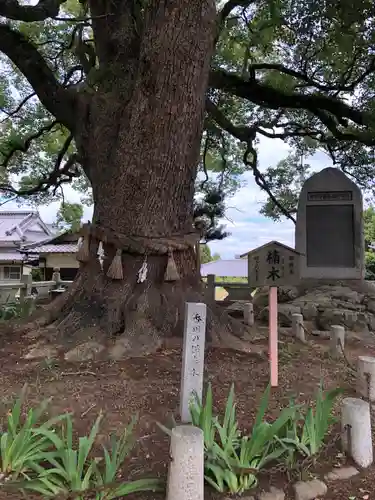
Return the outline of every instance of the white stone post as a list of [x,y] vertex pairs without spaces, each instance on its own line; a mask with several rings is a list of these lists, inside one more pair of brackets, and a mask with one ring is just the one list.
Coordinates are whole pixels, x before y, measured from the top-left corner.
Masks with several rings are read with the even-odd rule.
[[370,402],[375,402],[375,357],[363,356],[359,356],[357,364],[357,390],[358,394],[365,398],[368,398]]
[[169,468],[167,490],[166,500],[204,500],[204,440],[203,431],[199,428],[189,425],[181,425],[172,429],[170,452],[170,458],[171,460]]
[[20,303],[24,302],[25,299],[30,297],[31,293],[32,285],[32,276],[33,275],[30,274],[26,275],[22,275],[21,279],[20,296]]
[[343,357],[343,351],[345,347],[345,330],[343,326],[339,325],[331,325],[331,336],[330,347],[331,355],[335,357]]
[[343,448],[353,459],[358,466],[365,468],[369,466],[373,463],[373,451],[371,427],[370,407],[369,403],[361,399],[353,398],[345,398],[342,403],[342,440]]
[[253,326],[254,324],[254,315],[253,304],[251,303],[245,303],[243,312],[244,314],[244,323],[250,326]]
[[180,400],[180,410],[181,422],[186,423],[192,422],[189,407],[190,402],[196,393],[199,398],[202,399],[203,385],[205,344],[206,316],[206,304],[202,303],[186,303],[185,308],[183,352]]
[[293,313],[292,316],[292,331],[293,337],[302,342],[302,343],[306,343],[305,332],[303,326],[303,315],[298,313]]

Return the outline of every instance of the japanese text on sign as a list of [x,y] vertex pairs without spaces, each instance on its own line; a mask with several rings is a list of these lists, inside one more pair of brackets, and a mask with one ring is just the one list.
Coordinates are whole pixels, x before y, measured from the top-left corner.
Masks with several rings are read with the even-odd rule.
[[284,284],[290,284],[298,280],[298,266],[297,259],[299,254],[292,249],[276,242],[272,242],[250,252],[248,258],[249,266],[248,277],[250,286],[261,286],[265,285],[272,286],[280,286]]

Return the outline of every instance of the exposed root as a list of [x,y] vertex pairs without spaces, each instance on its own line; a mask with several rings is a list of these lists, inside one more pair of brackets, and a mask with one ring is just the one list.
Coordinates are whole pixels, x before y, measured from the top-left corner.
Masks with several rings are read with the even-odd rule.
[[165,339],[183,336],[185,302],[203,302],[207,303],[207,325],[206,336],[208,344],[246,351],[246,343],[240,339],[244,334],[245,329],[243,324],[228,315],[224,309],[217,306],[205,293],[205,289],[200,283],[185,281],[155,284],[151,280],[143,284],[136,283],[135,273],[131,273],[132,279],[120,282],[109,280],[102,274],[89,275],[83,271],[69,290],[45,308],[42,315],[23,327],[23,331],[44,330],[44,337],[70,349],[84,342],[91,341],[104,343],[108,350],[110,358],[115,359],[150,354],[162,348]]

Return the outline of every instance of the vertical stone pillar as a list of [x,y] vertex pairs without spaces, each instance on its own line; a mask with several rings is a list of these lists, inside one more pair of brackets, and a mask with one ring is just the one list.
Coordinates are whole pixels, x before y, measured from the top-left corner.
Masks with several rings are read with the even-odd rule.
[[298,313],[294,313],[293,315],[292,313],[292,331],[294,338],[295,338],[303,343],[306,343],[305,332],[303,326],[303,315]]
[[196,427],[189,425],[181,425],[176,427],[172,430],[170,451],[171,459],[168,476],[167,493],[166,500],[204,500],[204,440],[203,431]]
[[245,303],[244,306],[244,323],[250,326],[253,326],[254,324],[254,315],[253,304],[251,303]]
[[30,274],[26,275],[22,275],[21,281],[20,294],[20,302],[22,303],[25,299],[25,298],[30,296],[31,295],[32,283],[32,276],[33,275]]
[[338,358],[343,356],[343,351],[345,347],[345,330],[343,326],[339,325],[331,325],[331,332],[330,351],[332,356]]
[[182,373],[181,378],[180,409],[181,422],[186,423],[192,422],[189,407],[190,402],[193,397],[195,392],[201,400],[203,389],[204,363],[205,345],[206,315],[206,304],[202,303],[185,303],[185,310],[183,348]]
[[358,394],[365,398],[368,398],[370,402],[375,402],[375,357],[363,356],[359,356],[357,364],[357,390]]
[[342,403],[342,440],[343,448],[353,459],[358,466],[365,468],[369,466],[373,463],[373,451],[371,425],[370,408],[369,403],[361,399],[353,398],[345,398]]

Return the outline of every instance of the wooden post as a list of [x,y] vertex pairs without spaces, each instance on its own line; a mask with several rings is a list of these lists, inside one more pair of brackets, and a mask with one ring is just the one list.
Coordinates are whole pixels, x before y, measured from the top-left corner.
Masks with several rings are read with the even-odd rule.
[[20,294],[20,300],[21,304],[24,300],[26,296],[27,297],[31,295],[32,281],[32,276],[33,275],[30,274],[26,275],[22,275],[21,279]]
[[207,275],[207,286],[209,290],[210,294],[212,300],[215,301],[215,275]]
[[269,351],[270,373],[270,381],[272,387],[278,387],[278,306],[277,287],[271,286],[269,288]]

